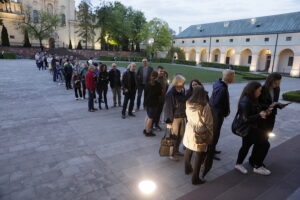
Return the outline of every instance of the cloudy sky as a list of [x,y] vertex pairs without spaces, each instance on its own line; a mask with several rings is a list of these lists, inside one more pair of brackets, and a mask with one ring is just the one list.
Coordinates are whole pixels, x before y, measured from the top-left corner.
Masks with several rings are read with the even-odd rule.
[[[171,28],[177,32],[180,26],[184,29],[193,24],[198,24],[221,21],[247,18],[277,14],[300,11],[300,0],[118,0],[127,6],[131,6],[135,9],[143,11],[147,19],[150,20],[155,17],[157,17],[167,21]],[[95,6],[99,5],[100,0],[89,0]],[[77,5],[81,0],[76,0]]]

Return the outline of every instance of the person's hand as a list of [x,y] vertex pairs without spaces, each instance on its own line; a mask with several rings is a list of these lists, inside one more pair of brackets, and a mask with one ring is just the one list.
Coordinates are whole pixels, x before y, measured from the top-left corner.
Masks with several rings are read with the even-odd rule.
[[266,111],[267,115],[270,115],[272,112],[273,108],[268,108]]
[[266,119],[267,117],[267,112],[263,111],[262,110],[259,114],[261,118]]
[[279,102],[274,102],[268,107],[274,107],[280,104]]
[[167,124],[167,128],[170,129],[172,129],[172,124]]

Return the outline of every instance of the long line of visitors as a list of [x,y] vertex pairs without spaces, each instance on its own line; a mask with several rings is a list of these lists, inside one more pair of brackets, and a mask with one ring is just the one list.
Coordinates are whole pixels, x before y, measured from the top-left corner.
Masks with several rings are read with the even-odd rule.
[[[185,87],[186,81],[183,75],[179,74],[175,75],[171,84],[168,84],[168,75],[160,65],[156,70],[149,66],[147,59],[142,60],[143,65],[136,70],[136,63],[130,63],[126,70],[122,75],[116,64],[112,64],[112,68],[109,72],[105,63],[98,68],[98,64],[93,62],[92,58],[82,66],[79,60],[69,57],[48,56],[42,53],[35,56],[38,69],[46,69],[45,64],[53,76],[53,82],[65,80],[66,90],[74,88],[75,98],[85,98],[88,90],[88,111],[93,112],[97,110],[94,106],[98,94],[99,109],[102,109],[102,102],[108,110],[107,92],[109,83],[113,93],[113,107],[119,106],[123,107],[121,115],[124,120],[128,116],[134,117],[133,107],[136,99],[136,112],[141,109],[142,96],[144,92],[144,101],[142,106],[146,109],[147,114],[143,134],[148,137],[155,136],[154,130],[161,131],[160,118],[166,123],[166,127],[171,130],[172,136],[176,139],[174,150],[170,156],[171,160],[177,161],[179,156],[184,156],[185,174],[192,174],[192,184],[199,184],[204,183],[204,175],[200,176],[200,169],[208,155],[208,150],[213,153],[214,160],[221,160],[217,155],[222,152],[216,150],[224,119],[230,115],[230,106],[228,85],[234,82],[235,72],[228,69],[223,71],[223,77],[213,84],[213,91],[210,97],[201,82],[196,79],[191,81],[188,91]],[[235,167],[239,171],[244,174],[248,172],[243,163],[251,147],[254,146],[248,163],[253,167],[253,172],[262,175],[270,175],[271,171],[266,166],[264,161],[270,147],[267,135],[273,130],[278,108],[283,109],[286,105],[278,102],[280,92],[281,74],[273,73],[268,76],[263,86],[257,81],[249,82],[243,90],[238,103],[238,110],[236,116],[240,116],[243,123],[242,145],[239,151]],[[181,153],[179,148],[183,141],[185,152]],[[193,153],[195,156],[193,167],[191,161]],[[121,91],[124,96],[123,105],[121,101]],[[163,111],[164,116],[160,117]]]

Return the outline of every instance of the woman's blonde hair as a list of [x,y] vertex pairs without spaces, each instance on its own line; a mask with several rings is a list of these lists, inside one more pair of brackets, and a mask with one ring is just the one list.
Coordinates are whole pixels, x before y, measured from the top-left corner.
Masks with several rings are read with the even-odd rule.
[[172,85],[175,87],[180,86],[184,86],[185,82],[186,79],[181,75],[177,75],[173,78]]

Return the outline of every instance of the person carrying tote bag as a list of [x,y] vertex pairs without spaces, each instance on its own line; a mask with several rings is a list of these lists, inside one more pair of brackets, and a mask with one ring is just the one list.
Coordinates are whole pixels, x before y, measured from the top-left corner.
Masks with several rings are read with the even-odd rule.
[[261,127],[260,128],[262,119],[266,119],[271,112],[270,110],[262,110],[261,106],[259,103],[259,96],[261,95],[262,87],[259,82],[254,81],[247,84],[243,91],[239,100],[238,107],[238,119],[234,120],[242,120],[239,127],[237,126],[236,130],[242,130],[243,133],[239,133],[242,138],[242,145],[240,149],[235,167],[237,170],[246,175],[248,172],[247,170],[242,164],[247,155],[250,148],[253,144],[253,150],[252,154],[249,159],[254,167],[252,172],[262,175],[269,175],[272,173],[264,166],[263,162],[268,152],[270,146],[269,142],[263,139],[263,131]]
[[[187,124],[183,140],[183,143],[186,148],[184,156],[185,162],[185,173],[188,174],[192,173],[192,183],[193,185],[205,183],[203,179],[202,181],[199,176],[201,166],[206,156],[207,149],[209,145],[213,143],[213,118],[210,106],[209,106],[206,93],[202,86],[194,86],[192,95],[187,102],[186,105]],[[194,164],[192,168],[191,162],[192,154],[195,153]]]

